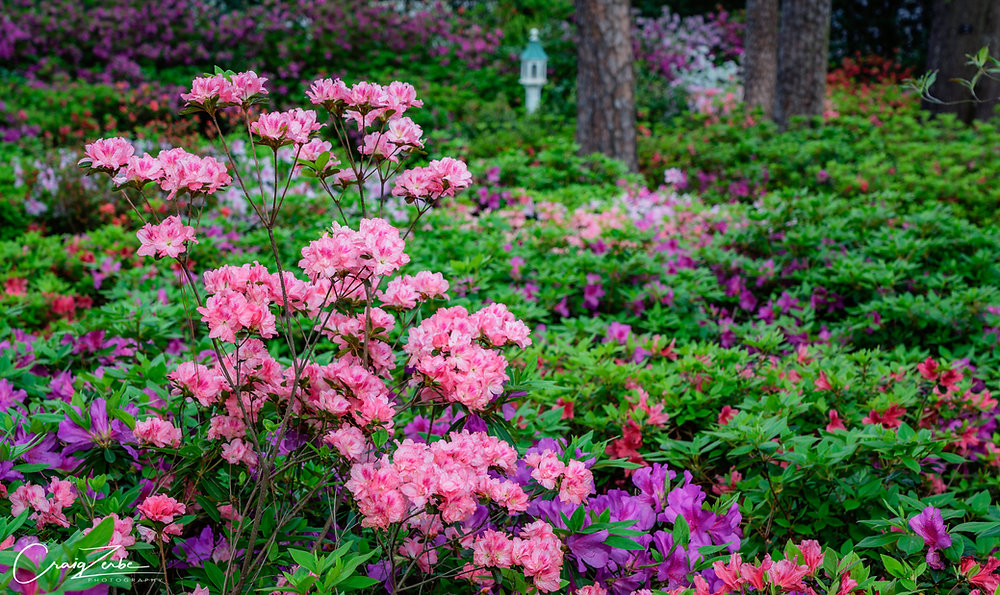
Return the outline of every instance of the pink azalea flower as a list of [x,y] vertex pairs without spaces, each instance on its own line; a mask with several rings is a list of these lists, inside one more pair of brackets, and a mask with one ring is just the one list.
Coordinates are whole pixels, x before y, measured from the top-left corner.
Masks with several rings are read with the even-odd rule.
[[168,446],[179,447],[182,435],[181,430],[169,422],[155,417],[144,420],[137,421],[133,430],[133,433],[140,443],[145,443],[162,448]]
[[114,172],[127,164],[129,159],[134,153],[134,147],[125,139],[121,137],[115,137],[98,140],[85,146],[85,157],[79,161],[80,165],[87,164],[90,168],[106,170]]
[[195,238],[193,227],[184,225],[177,216],[170,216],[157,225],[146,223],[136,234],[141,244],[137,252],[139,256],[171,257],[175,258],[186,251],[185,242],[190,241],[194,243],[199,243]]
[[138,507],[139,513],[145,518],[152,521],[163,523],[173,523],[175,515],[183,515],[186,511],[186,506],[173,498],[162,494],[155,494],[147,497]]

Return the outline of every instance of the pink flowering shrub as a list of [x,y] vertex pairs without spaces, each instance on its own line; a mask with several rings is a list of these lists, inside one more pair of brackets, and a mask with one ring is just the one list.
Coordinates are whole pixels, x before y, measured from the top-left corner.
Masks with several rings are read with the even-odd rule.
[[[115,436],[138,457],[166,471],[138,501],[135,534],[161,552],[204,520],[224,518],[222,529],[206,529],[213,561],[222,574],[195,577],[231,594],[256,585],[299,589],[314,571],[303,557],[292,572],[269,576],[263,563],[306,507],[322,507],[326,526],[303,544],[312,548],[353,549],[347,534],[371,541],[369,578],[358,577],[359,585],[380,581],[393,591],[424,582],[414,572],[486,585],[511,581],[541,592],[558,592],[564,583],[562,539],[550,524],[528,513],[529,503],[552,499],[579,505],[596,489],[589,464],[550,450],[522,459],[514,445],[481,428],[509,424],[500,412],[509,397],[510,365],[506,352],[531,346],[530,329],[499,302],[472,312],[461,306],[432,310],[449,296],[449,283],[440,273],[417,271],[407,274],[406,241],[420,215],[469,186],[472,177],[463,162],[447,157],[404,170],[403,163],[423,146],[423,131],[405,113],[423,104],[408,83],[348,85],[339,79],[315,80],[306,95],[316,109],[261,112],[268,91],[261,76],[219,71],[197,79],[183,96],[189,112],[203,112],[215,122],[225,109],[243,117],[251,142],[249,172],[234,160],[228,138],[219,136],[229,164],[174,148],[139,156],[125,138],[108,138],[89,143],[80,165],[90,173],[106,174],[144,223],[137,233],[139,256],[175,259],[195,303],[192,314],[205,325],[212,349],[178,365],[169,375],[172,385],[163,413],[135,418]],[[199,242],[198,216],[208,197],[232,185],[238,186],[270,239],[273,261],[205,270],[198,282],[192,261]],[[301,248],[298,263],[283,262],[273,233],[289,186],[297,176],[323,187],[339,217],[320,236]],[[429,442],[398,438],[398,418],[411,408],[458,420],[444,439]],[[58,510],[37,487],[21,487],[17,500],[45,515],[38,523],[59,522]],[[276,181],[269,196],[246,191],[261,161],[270,162]],[[382,217],[390,201],[416,210],[404,231]],[[101,434],[86,431],[83,420],[66,428],[83,450]],[[133,538],[120,512],[110,541],[122,544]],[[165,194],[169,216],[161,218],[148,197],[155,190]],[[59,488],[61,506],[72,504],[72,493]],[[91,425],[104,418],[103,406],[90,412]],[[180,463],[165,466],[163,456],[181,455]],[[223,469],[231,487],[216,489]],[[496,568],[517,569],[512,575],[493,575]]]

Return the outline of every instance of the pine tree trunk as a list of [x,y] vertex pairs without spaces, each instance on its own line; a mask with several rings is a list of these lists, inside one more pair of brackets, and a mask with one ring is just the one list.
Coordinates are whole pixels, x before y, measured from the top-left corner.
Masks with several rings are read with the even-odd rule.
[[821,116],[824,110],[831,15],[831,0],[784,0],[781,9],[779,35],[777,93],[774,110],[775,119],[783,128],[792,116]]
[[985,101],[971,103],[972,95],[968,89],[950,80],[954,78],[971,79],[976,72],[975,67],[967,65],[967,55],[974,54],[987,45],[994,57],[1000,54],[1000,4],[994,0],[934,0],[931,32],[929,41],[927,69],[938,71],[936,82],[930,90],[931,95],[945,102],[961,102],[951,105],[942,105],[924,102],[924,107],[934,113],[955,113],[960,120],[968,123],[975,119],[986,119],[994,115],[994,109],[1000,97],[1000,82],[983,77],[976,88],[976,96]]
[[636,112],[634,94],[633,52],[631,42],[631,14],[628,0],[575,0],[576,20],[578,35],[577,118],[576,138],[582,154],[600,153],[625,161],[631,171],[637,171],[636,126]]
[[752,109],[761,107],[766,118],[771,118],[775,101],[777,79],[779,4],[778,0],[747,0],[746,11],[746,28],[744,50],[744,100],[747,107]]

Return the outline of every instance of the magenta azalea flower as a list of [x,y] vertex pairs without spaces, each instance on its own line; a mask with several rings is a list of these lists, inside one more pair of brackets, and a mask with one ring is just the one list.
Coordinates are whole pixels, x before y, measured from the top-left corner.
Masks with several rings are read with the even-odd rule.
[[945,568],[936,550],[951,547],[952,540],[945,526],[940,510],[929,505],[921,512],[909,520],[909,526],[917,535],[921,537],[928,548],[928,552],[926,557],[928,565],[934,568],[940,569]]

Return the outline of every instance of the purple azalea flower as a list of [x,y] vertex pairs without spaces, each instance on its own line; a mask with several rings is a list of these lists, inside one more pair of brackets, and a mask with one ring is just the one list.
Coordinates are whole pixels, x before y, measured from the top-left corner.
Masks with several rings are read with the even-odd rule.
[[227,540],[221,535],[216,539],[211,527],[205,526],[197,537],[190,537],[173,549],[175,555],[186,560],[187,566],[196,567],[203,567],[205,562],[211,560],[220,560],[222,554],[228,555],[229,551]]
[[[130,429],[120,420],[109,420],[106,408],[108,403],[102,398],[97,398],[91,404],[89,410],[89,428],[83,428],[69,418],[64,419],[59,425],[57,434],[60,440],[67,443],[67,447],[63,450],[64,455],[73,453],[80,450],[87,450],[95,447],[108,448],[116,443],[121,444],[133,457],[137,456],[137,452],[128,444],[137,442]],[[139,413],[135,405],[127,405],[124,410],[133,415]],[[79,414],[79,409],[75,408]]]
[[949,548],[953,542],[945,526],[940,510],[929,505],[920,513],[911,518],[908,523],[911,529],[924,540],[924,544],[929,547],[926,557],[927,565],[937,569],[945,568],[936,550]]
[[74,379],[73,374],[68,371],[59,371],[53,377],[49,385],[50,392],[50,398],[61,400],[65,402],[70,402],[75,392],[73,385]]
[[17,389],[6,379],[0,379],[0,411],[6,412],[12,408],[22,404],[28,394],[23,390]]
[[19,480],[23,479],[23,475],[20,472],[13,470],[14,465],[14,461],[0,461],[0,481],[6,482]]
[[676,478],[676,473],[669,470],[667,466],[655,463],[650,467],[646,467],[636,470],[632,476],[632,482],[640,491],[638,498],[653,508],[655,512],[660,513],[665,505],[666,501],[666,483]]
[[634,363],[641,363],[652,354],[652,353],[641,346],[636,346],[636,347],[631,360]]
[[606,335],[604,342],[612,341],[624,346],[627,342],[632,330],[630,325],[621,323],[614,321],[616,322],[611,322],[607,329]]
[[[607,568],[612,547],[603,544],[609,535],[608,530],[603,530],[590,534],[583,534],[579,533],[571,535],[566,539],[566,544],[572,557],[576,559],[578,571],[582,573],[586,572],[588,566],[598,569]],[[567,518],[571,518],[579,506],[555,500],[546,501],[536,500],[529,505],[529,514],[542,518],[557,528],[565,529],[566,525],[563,519],[563,514]],[[591,516],[589,514],[583,526],[589,525]]]
[[596,310],[600,302],[600,298],[604,296],[605,292],[601,283],[601,276],[598,274],[586,274],[586,281],[587,284],[584,289],[584,306],[589,309]]
[[189,565],[202,567],[204,562],[209,560],[215,545],[215,540],[211,527],[205,526],[197,537],[191,537],[185,540],[174,548],[174,554],[180,557],[184,557]]
[[563,297],[557,305],[553,307],[553,311],[563,317],[568,317],[570,314],[568,307],[567,301],[567,297]]
[[673,523],[677,516],[683,516],[691,529],[691,535],[700,532],[707,532],[714,520],[712,512],[703,509],[703,504],[706,498],[706,494],[701,487],[693,483],[690,472],[684,471],[685,485],[673,489],[667,496],[667,506],[662,516],[665,521]]
[[687,586],[687,576],[689,569],[689,561],[687,553],[682,546],[674,547],[672,535],[664,531],[657,531],[652,537],[653,544],[664,560],[656,567],[656,577],[659,582],[667,582],[670,588],[678,586]]
[[[54,435],[46,434],[34,447],[22,455],[21,460],[29,464],[45,464],[51,469],[65,467],[63,456],[57,451],[57,442]],[[38,435],[28,432],[20,422],[13,433],[13,445],[22,445],[31,443],[37,439]]]
[[726,515],[722,516],[717,515],[715,521],[708,532],[715,544],[728,544],[728,551],[735,552],[739,550],[741,544],[742,532],[740,525],[742,518],[740,513],[738,504],[733,503]]
[[603,568],[608,565],[612,548],[604,544],[609,535],[608,530],[602,530],[591,534],[575,534],[567,537],[566,544],[572,556],[576,558],[578,571],[582,573],[586,572],[586,565],[595,568]]

